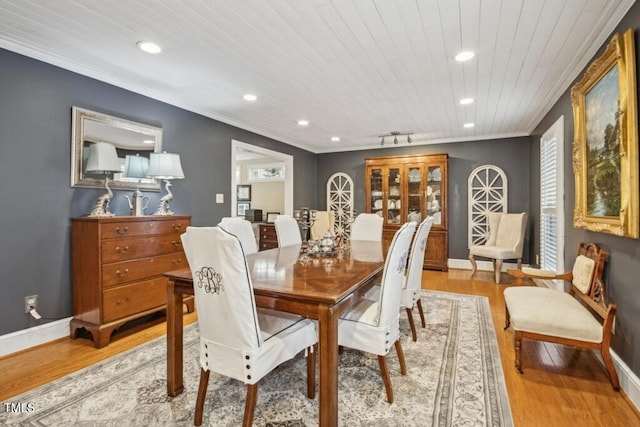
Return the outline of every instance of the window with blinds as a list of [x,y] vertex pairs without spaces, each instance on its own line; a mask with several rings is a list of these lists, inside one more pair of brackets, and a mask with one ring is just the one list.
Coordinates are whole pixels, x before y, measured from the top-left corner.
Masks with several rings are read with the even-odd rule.
[[564,249],[564,218],[563,189],[563,158],[564,130],[563,115],[556,122],[541,138],[540,153],[540,255],[539,260],[540,268],[559,272],[564,271],[563,253]]

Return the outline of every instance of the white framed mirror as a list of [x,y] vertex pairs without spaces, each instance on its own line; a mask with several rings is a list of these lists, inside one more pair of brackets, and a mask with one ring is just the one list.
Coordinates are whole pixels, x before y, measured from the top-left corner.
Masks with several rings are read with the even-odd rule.
[[113,179],[110,183],[111,189],[120,189],[160,191],[160,180],[153,178],[147,178],[144,173],[136,176],[126,176],[125,167],[127,163],[127,156],[149,159],[151,153],[162,153],[162,128],[132,121],[73,106],[72,112],[71,169],[71,187],[104,188],[104,175],[86,173],[86,165],[93,145],[98,142],[106,142],[115,146],[122,172],[113,174]]

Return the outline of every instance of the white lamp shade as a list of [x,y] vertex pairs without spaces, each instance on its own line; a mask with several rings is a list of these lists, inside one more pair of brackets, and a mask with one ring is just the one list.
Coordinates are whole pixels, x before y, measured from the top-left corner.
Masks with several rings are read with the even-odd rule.
[[97,172],[101,173],[108,172],[121,172],[120,162],[118,158],[115,146],[109,143],[103,142],[96,142],[91,148],[90,154],[87,161],[86,172]]
[[149,168],[149,159],[136,154],[137,155],[126,155],[125,160],[124,176],[131,178],[146,178]]
[[179,154],[171,153],[150,153],[150,162],[149,169],[146,176],[162,179],[184,179],[184,174],[181,165]]

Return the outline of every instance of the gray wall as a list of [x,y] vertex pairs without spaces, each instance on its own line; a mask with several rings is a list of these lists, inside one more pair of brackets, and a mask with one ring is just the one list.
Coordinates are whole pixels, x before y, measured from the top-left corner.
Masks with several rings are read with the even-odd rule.
[[[572,148],[574,131],[573,114],[569,88],[538,125],[532,135],[531,158],[532,182],[530,187],[532,212],[535,217],[535,236],[539,231],[538,223],[539,213],[539,138],[563,114],[565,127],[564,168],[565,196],[564,200],[565,218],[565,247],[564,262],[568,269],[573,264],[579,242],[593,242],[608,250],[609,256],[603,273],[609,300],[617,305],[616,330],[612,345],[614,350],[636,375],[640,375],[640,290],[638,277],[640,277],[640,240],[620,237],[573,228],[573,211],[575,200],[575,183],[572,164]],[[613,33],[621,33],[633,27],[636,32],[636,70],[640,70],[640,56],[638,52],[638,30],[640,26],[640,3],[635,3]],[[599,56],[610,39],[610,36],[594,57]],[[537,236],[534,243],[534,250],[540,247]],[[585,69],[576,78],[574,83],[583,77]]]
[[[231,212],[231,139],[294,155],[294,206],[316,205],[316,154],[290,146],[68,71],[0,49],[0,171],[1,229],[5,230],[0,243],[0,335],[41,324],[23,313],[24,296],[38,294],[41,315],[57,319],[72,315],[70,272],[70,218],[87,215],[103,190],[70,188],[71,106],[77,106],[132,120],[163,127],[163,149],[180,154],[186,179],[173,181],[174,200],[171,207],[176,213],[191,214],[193,225],[213,225]],[[116,191],[111,210],[118,215],[128,215],[129,211],[123,195],[131,192]],[[150,206],[156,207],[161,193],[145,192],[151,197]],[[215,193],[224,193],[227,203],[215,205]]]
[[[476,141],[429,145],[405,145],[398,147],[381,149],[322,154],[318,154],[318,203],[321,208],[326,208],[326,182],[334,172],[343,172],[349,174],[354,181],[355,193],[354,207],[360,212],[364,212],[365,204],[364,188],[365,184],[365,158],[395,155],[448,153],[449,187],[448,191],[449,201],[449,258],[468,259],[467,235],[468,211],[467,206],[468,202],[467,179],[472,170],[481,165],[492,164],[501,167],[507,176],[509,185],[508,198],[508,208],[510,212],[529,212],[529,169],[530,137],[495,140]],[[529,262],[529,230],[525,244],[524,262]]]

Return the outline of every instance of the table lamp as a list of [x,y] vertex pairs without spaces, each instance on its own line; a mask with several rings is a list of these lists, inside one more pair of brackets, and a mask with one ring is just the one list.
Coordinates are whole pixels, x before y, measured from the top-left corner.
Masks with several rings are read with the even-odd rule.
[[174,214],[170,209],[170,203],[173,199],[173,195],[170,190],[171,185],[170,180],[175,179],[184,179],[184,174],[181,165],[179,154],[163,152],[164,153],[151,153],[149,169],[147,173],[147,176],[164,180],[167,193],[161,199],[158,207],[154,215],[170,215]]
[[97,173],[104,174],[105,178],[105,186],[107,193],[98,198],[93,210],[88,217],[108,217],[115,215],[109,211],[109,206],[110,200],[114,197],[109,185],[110,176],[112,172],[122,172],[120,162],[118,158],[115,146],[109,143],[103,142],[97,142],[90,146],[90,153],[88,157],[86,169],[86,173]]

